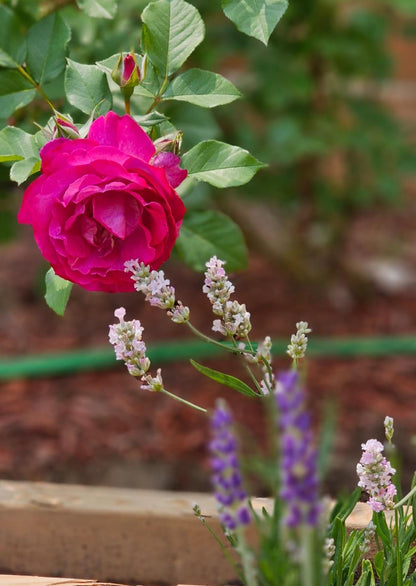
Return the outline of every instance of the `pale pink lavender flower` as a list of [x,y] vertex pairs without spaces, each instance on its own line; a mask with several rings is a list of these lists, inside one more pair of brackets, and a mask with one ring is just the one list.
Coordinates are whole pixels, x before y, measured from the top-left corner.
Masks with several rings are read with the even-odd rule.
[[146,346],[142,338],[143,328],[139,320],[124,321],[126,312],[125,308],[121,307],[115,310],[114,315],[119,319],[119,323],[113,324],[109,326],[109,341],[114,347],[117,359],[124,361],[128,370],[129,374],[140,379],[142,383],[141,388],[145,390],[154,391],[160,391],[164,388],[160,369],[158,369],[156,377],[153,377],[148,371],[150,367],[150,360],[146,355]]
[[335,542],[333,538],[326,538],[324,542],[323,551],[324,555],[323,562],[323,568],[324,574],[328,574],[330,570],[334,563],[333,557],[334,557],[336,550]]
[[303,358],[305,355],[307,347],[308,339],[306,334],[310,333],[312,330],[308,326],[308,322],[301,321],[295,324],[297,329],[296,334],[291,335],[291,341],[288,347],[287,352],[293,360],[297,360]]
[[376,528],[375,524],[371,520],[367,525],[364,531],[363,538],[362,542],[359,547],[362,554],[362,555],[366,555],[369,552],[371,543],[374,537]]
[[213,307],[213,311],[216,315],[223,316],[223,307],[230,298],[231,294],[236,290],[229,280],[223,267],[224,267],[225,262],[214,256],[206,263],[207,269],[205,273],[205,279],[203,287],[203,291],[207,296]]
[[364,489],[369,495],[368,504],[376,513],[387,509],[392,509],[394,505],[394,498],[398,491],[390,479],[396,471],[382,453],[385,450],[383,444],[375,439],[371,439],[361,445],[363,452],[360,462],[357,465],[357,473],[359,477],[358,486]]
[[319,499],[319,484],[317,470],[317,453],[314,445],[309,415],[306,411],[304,401],[304,392],[300,384],[298,373],[292,370],[280,373],[277,378],[275,395],[277,407],[280,432],[281,468],[281,480],[280,495],[284,503],[286,511],[284,522],[287,527],[293,528],[302,525],[316,526],[319,521],[321,506]]
[[275,378],[274,373],[270,370],[272,358],[271,352],[272,346],[272,342],[270,336],[266,336],[263,343],[259,344],[256,354],[256,359],[258,363],[262,365],[263,377],[260,383],[260,386],[264,395],[268,395],[275,386]]
[[211,419],[211,431],[212,439],[209,446],[211,456],[212,482],[214,490],[214,495],[219,508],[219,518],[222,524],[230,531],[234,531],[239,527],[249,524],[251,520],[251,515],[248,503],[247,495],[243,487],[237,452],[237,442],[233,430],[233,419],[224,401],[218,400]]
[[172,320],[176,323],[184,323],[189,320],[190,315],[190,311],[188,307],[183,305],[182,302],[175,299],[175,291],[174,287],[170,285],[170,280],[165,278],[164,271],[150,270],[149,266],[137,260],[131,260],[125,263],[125,272],[132,272],[132,277],[135,289],[145,295],[145,299],[150,305],[158,307],[167,311]]
[[220,333],[225,336],[229,335],[235,338],[246,338],[251,329],[250,313],[246,311],[246,307],[245,304],[240,304],[236,301],[227,301],[223,307],[223,312],[222,319],[214,320],[212,330]]
[[143,383],[141,386],[141,389],[155,392],[163,390],[163,382],[161,374],[161,370],[160,367],[157,371],[156,377],[152,377],[149,373],[141,379]]
[[120,322],[109,326],[109,341],[114,347],[117,359],[124,361],[129,372],[132,376],[139,377],[144,376],[150,366],[150,361],[146,354],[146,346],[142,339],[143,328],[139,320],[124,321],[126,312],[125,308],[121,307],[115,310],[114,314]]

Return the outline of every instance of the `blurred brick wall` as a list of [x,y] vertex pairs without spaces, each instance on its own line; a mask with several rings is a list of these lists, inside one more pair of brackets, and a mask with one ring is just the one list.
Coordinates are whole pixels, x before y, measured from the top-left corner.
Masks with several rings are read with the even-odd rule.
[[409,125],[416,125],[416,38],[413,39],[398,35],[391,38],[389,43],[395,64],[395,72],[394,79],[382,89],[382,95],[383,98],[394,110],[400,118],[405,122],[409,122]]

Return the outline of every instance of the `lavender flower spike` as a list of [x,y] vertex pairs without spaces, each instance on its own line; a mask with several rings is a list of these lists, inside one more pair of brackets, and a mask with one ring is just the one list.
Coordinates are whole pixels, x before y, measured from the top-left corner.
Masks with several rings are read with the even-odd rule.
[[394,506],[394,497],[397,493],[397,489],[391,481],[391,476],[395,474],[396,470],[392,467],[390,463],[383,455],[384,446],[378,440],[371,439],[362,445],[363,453],[359,463],[357,465],[357,473],[359,477],[358,486],[364,489],[369,495],[368,505],[377,513],[386,509],[392,509]]
[[213,311],[216,315],[223,316],[224,310],[224,306],[229,299],[235,288],[229,280],[223,266],[226,263],[215,256],[212,256],[206,264],[207,269],[205,273],[205,280],[203,288],[203,291],[207,296],[213,307]]
[[288,371],[278,374],[275,393],[277,406],[279,411],[279,425],[281,433],[281,480],[280,495],[286,506],[286,515],[283,521],[287,527],[293,528],[303,525],[314,526],[318,525],[321,508],[319,500],[319,485],[317,471],[317,453],[314,447],[309,415],[305,410],[303,390],[299,383],[297,371]]
[[211,419],[211,425],[212,439],[209,445],[211,455],[212,481],[215,497],[220,511],[219,518],[222,524],[230,531],[234,531],[239,527],[249,524],[251,520],[251,514],[248,504],[247,495],[242,486],[242,477],[240,472],[237,451],[237,443],[232,429],[233,419],[224,401],[218,400]]
[[139,320],[124,321],[126,311],[123,306],[115,310],[114,315],[119,319],[119,323],[113,324],[109,326],[109,341],[114,347],[117,360],[124,360],[130,375],[137,377],[143,377],[150,367],[150,361],[146,354],[146,346],[142,339],[143,328]]

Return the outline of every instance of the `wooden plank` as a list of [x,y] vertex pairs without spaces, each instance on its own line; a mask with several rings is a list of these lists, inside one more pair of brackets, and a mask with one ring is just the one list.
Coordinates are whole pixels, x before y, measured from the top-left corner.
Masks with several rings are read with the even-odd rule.
[[91,580],[76,580],[64,578],[43,577],[33,576],[2,575],[0,576],[0,586],[123,586],[121,585],[113,585],[101,583]]
[[[235,582],[235,571],[225,558],[221,549],[191,509],[197,502],[205,519],[221,539],[231,555],[235,553],[223,536],[218,520],[214,499],[210,495],[199,493],[184,493],[25,482],[0,481],[0,571],[6,574],[41,576],[73,576],[80,579],[75,584],[99,585],[111,583],[122,584],[206,584],[217,585]],[[369,506],[360,503],[347,523],[349,528],[364,527],[371,518]],[[271,510],[272,502],[268,499],[253,499],[253,506],[260,511],[263,506]],[[0,580],[0,586],[26,586],[26,583],[5,582]],[[44,586],[44,583],[34,581],[33,585]],[[57,584],[66,584],[58,579]]]
[[[221,536],[214,499],[207,494],[183,493],[24,482],[0,481],[0,571],[5,574],[44,576],[69,576],[82,579],[94,579],[106,583],[137,584],[223,584],[235,580],[235,573],[215,541],[204,526],[193,514],[192,507],[197,502],[210,525]],[[225,546],[233,553],[228,543],[224,541]]]

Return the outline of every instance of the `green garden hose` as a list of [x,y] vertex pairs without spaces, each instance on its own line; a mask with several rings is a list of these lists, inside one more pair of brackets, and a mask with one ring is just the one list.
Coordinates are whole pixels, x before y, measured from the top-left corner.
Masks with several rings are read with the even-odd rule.
[[[46,377],[71,374],[79,371],[109,369],[117,365],[113,349],[109,347],[101,349],[88,349],[70,352],[41,355],[3,358],[0,362],[0,380],[7,380],[21,378]],[[416,335],[413,336],[382,337],[370,338],[365,337],[351,338],[317,338],[309,340],[308,349],[308,357],[329,358],[383,357],[383,356],[416,354]],[[148,355],[151,361],[155,364],[178,361],[185,361],[191,358],[198,359],[206,359],[222,354],[221,349],[201,341],[176,341],[158,343],[148,346]],[[273,350],[275,355],[282,355],[286,352],[288,341],[284,339],[275,339],[273,343]]]

